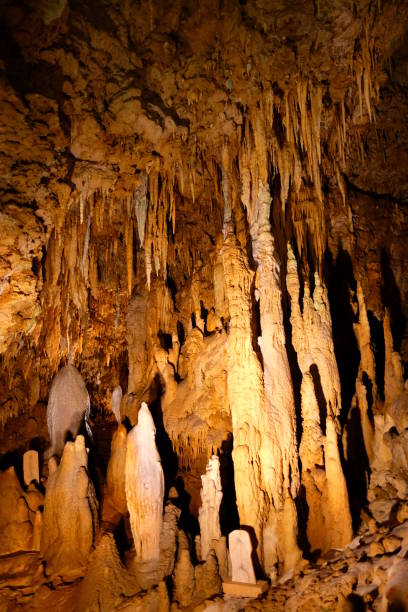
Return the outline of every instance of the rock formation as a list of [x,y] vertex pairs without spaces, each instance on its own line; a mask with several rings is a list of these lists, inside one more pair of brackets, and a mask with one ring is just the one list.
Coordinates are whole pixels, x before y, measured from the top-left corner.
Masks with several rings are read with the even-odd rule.
[[231,577],[234,582],[250,583],[254,584],[256,582],[252,559],[252,546],[248,532],[241,530],[235,530],[229,534],[229,539],[228,543],[231,562]]
[[201,498],[202,504],[199,513],[201,552],[201,559],[205,561],[209,552],[212,547],[212,540],[220,540],[221,534],[219,519],[219,510],[222,498],[222,489],[219,468],[219,460],[217,456],[213,456],[209,461],[206,467],[206,473],[201,476],[202,485],[201,492]]
[[30,450],[24,453],[23,460],[24,483],[28,486],[32,481],[39,482],[39,472],[38,451]]
[[24,550],[31,550],[33,543],[33,526],[30,520],[29,509],[22,489],[13,466],[6,471],[0,473],[0,490],[2,502],[0,505],[0,532],[1,536],[0,543],[0,550],[2,555]]
[[120,384],[113,389],[111,399],[111,403],[112,411],[119,425],[120,425],[121,421],[121,402],[123,393]]
[[66,442],[59,466],[51,470],[47,483],[45,499],[41,545],[41,555],[45,558],[47,575],[56,580],[61,579],[69,581],[83,575],[88,559],[97,526],[97,503],[92,483],[87,472],[88,458],[83,436],[77,436],[75,442]]
[[70,434],[75,438],[78,432],[81,423],[84,416],[86,421],[89,416],[90,410],[90,399],[83,379],[78,371],[72,364],[68,364],[60,370],[54,379],[50,389],[47,410],[47,422],[49,435],[51,444],[47,454],[51,457],[54,454],[61,455],[68,434]]
[[154,581],[158,568],[160,553],[160,538],[163,514],[164,481],[160,458],[156,447],[155,438],[156,429],[149,408],[143,402],[138,414],[138,422],[128,435],[127,442],[125,472],[125,482],[126,498],[136,555],[136,562],[140,571],[148,575],[149,579]]
[[163,579],[171,576],[173,572],[176,558],[177,546],[177,542],[178,522],[182,511],[174,504],[172,499],[170,499],[166,502],[160,536],[159,576]]
[[125,477],[127,445],[127,432],[124,425],[119,424],[113,435],[111,445],[109,463],[107,469],[106,481],[102,509],[102,520],[111,523],[116,524],[121,517],[127,515],[127,505],[126,494]]
[[292,342],[296,351],[298,364],[303,377],[301,391],[303,429],[300,450],[300,456],[302,463],[302,477],[306,490],[306,496],[309,507],[308,537],[312,548],[318,548],[324,551],[347,544],[352,538],[351,518],[346,485],[340,460],[340,455],[338,446],[339,416],[341,404],[340,381],[335,357],[331,331],[331,320],[326,288],[322,284],[317,272],[314,276],[314,292],[311,296],[308,279],[304,281],[303,302],[300,301],[300,286],[296,261],[292,249],[288,246],[288,259],[287,284],[291,299]]

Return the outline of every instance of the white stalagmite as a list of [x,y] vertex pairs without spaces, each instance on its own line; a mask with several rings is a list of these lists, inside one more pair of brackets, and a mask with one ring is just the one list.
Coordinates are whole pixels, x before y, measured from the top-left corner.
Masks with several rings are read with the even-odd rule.
[[138,423],[128,434],[126,457],[125,476],[126,497],[130,518],[130,523],[136,551],[136,561],[149,567],[153,574],[158,568],[160,549],[160,536],[163,512],[164,482],[163,472],[155,441],[155,427],[152,416],[147,405],[142,403],[138,416]]
[[[287,285],[291,300],[292,342],[297,354],[298,363],[303,377],[312,375],[313,389],[316,398],[311,397],[310,377],[309,384],[302,383],[302,416],[306,425],[313,411],[313,420],[317,420],[316,408],[312,409],[311,402],[315,405],[315,399],[321,402],[321,411],[327,413],[318,422],[322,431],[322,443],[324,451],[324,465],[326,484],[322,492],[317,481],[311,482],[318,472],[310,469],[305,481],[307,501],[316,507],[316,489],[320,491],[321,512],[325,519],[324,538],[316,532],[311,542],[312,548],[326,549],[344,546],[351,540],[352,534],[351,517],[345,480],[340,460],[337,438],[339,428],[338,419],[341,403],[340,380],[333,346],[331,317],[326,288],[322,285],[319,275],[315,272],[315,287],[313,296],[310,295],[309,283],[305,281],[302,313],[299,302],[300,286],[296,260],[290,245],[288,247]],[[315,437],[316,426],[312,428],[306,426],[303,432],[301,446],[302,462],[308,463],[305,453],[316,453],[320,442]]]
[[205,561],[212,546],[212,540],[220,540],[221,534],[219,516],[219,512],[221,501],[223,496],[221,482],[219,460],[217,456],[212,456],[209,460],[206,469],[206,473],[201,476],[202,485],[201,490],[201,499],[202,503],[199,512],[199,519],[201,539],[201,559]]
[[248,532],[243,530],[234,530],[229,535],[229,550],[231,565],[232,581],[244,583],[255,584],[256,580],[251,556],[252,552],[252,547],[250,537]]

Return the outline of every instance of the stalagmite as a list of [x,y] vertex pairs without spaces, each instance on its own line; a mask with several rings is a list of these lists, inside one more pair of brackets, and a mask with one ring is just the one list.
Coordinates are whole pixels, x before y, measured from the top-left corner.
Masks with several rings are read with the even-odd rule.
[[93,537],[97,527],[97,503],[93,486],[87,471],[88,458],[83,436],[77,436],[75,442],[66,442],[59,467],[50,472],[47,484],[44,506],[43,525],[41,543],[41,555],[45,558],[47,575],[56,579],[61,578],[68,581],[75,579],[83,574],[93,542]]
[[385,355],[385,364],[384,381],[385,399],[386,403],[390,405],[404,390],[404,384],[403,369],[400,355],[393,349],[393,339],[391,329],[390,315],[388,309],[386,309],[384,317],[384,333]]
[[0,508],[0,555],[4,555],[24,550],[31,550],[33,541],[33,529],[29,514],[29,508],[17,476],[13,466],[7,470],[0,473],[0,495],[1,499]]
[[[61,455],[64,446],[66,438],[69,433],[75,438],[83,418],[85,417],[86,425],[90,410],[90,399],[83,378],[76,368],[72,365],[68,364],[59,371],[54,379],[50,390],[47,408],[47,424],[51,445],[47,452],[49,457],[54,454]],[[87,425],[88,433],[90,433],[89,427]]]
[[39,482],[39,469],[38,452],[34,450],[30,450],[23,454],[23,465],[24,481],[27,486],[33,481]]
[[146,574],[149,579],[154,581],[158,567],[160,551],[160,539],[163,511],[164,481],[160,459],[155,442],[155,426],[150,412],[146,404],[142,403],[138,416],[138,422],[128,435],[125,472],[126,499],[130,517],[130,521],[136,552],[136,563],[140,572]]
[[[343,546],[351,540],[352,532],[348,495],[341,464],[337,438],[339,429],[338,420],[341,404],[340,381],[333,346],[331,318],[326,289],[321,283],[319,275],[315,272],[315,286],[313,296],[310,295],[309,283],[305,281],[302,311],[299,302],[300,287],[296,260],[290,246],[288,246],[287,286],[291,299],[292,342],[297,354],[298,363],[303,377],[308,376],[308,381],[302,384],[302,418],[313,420],[313,426],[305,427],[302,436],[302,447],[304,456],[311,451],[311,459],[318,449],[319,441],[316,435],[317,416],[315,399],[313,397],[309,372],[312,377],[315,397],[319,405],[319,423],[322,433],[322,442],[324,450],[324,465],[326,484],[326,495],[322,494],[320,511],[325,520],[324,541],[312,526],[308,532],[313,533],[315,540],[310,542],[312,546],[329,548]],[[317,500],[314,490],[317,483],[313,480],[317,477],[316,469],[306,474],[306,478],[309,482],[309,490],[306,494],[316,506]]]
[[127,432],[124,425],[119,425],[112,438],[110,455],[106,478],[106,484],[104,494],[102,509],[102,521],[105,522],[116,524],[122,516],[126,516],[127,512],[127,507],[125,485],[125,472],[126,460],[127,438]]
[[179,532],[177,560],[175,565],[174,574],[174,599],[183,607],[187,607],[192,603],[195,587],[195,577],[194,568],[191,562],[190,553],[188,546],[188,541],[184,532]]
[[251,556],[252,548],[249,533],[243,530],[234,530],[229,534],[228,543],[231,562],[231,573],[232,581],[252,584],[256,583],[255,575]]
[[354,331],[357,341],[360,353],[360,361],[358,374],[356,382],[356,397],[360,413],[361,423],[365,447],[370,464],[373,460],[374,456],[374,429],[372,420],[369,414],[369,410],[368,397],[369,392],[374,403],[377,399],[377,391],[375,361],[371,342],[370,329],[366,307],[362,287],[358,281],[357,287],[358,321],[353,324]]
[[199,517],[201,541],[201,558],[205,561],[212,546],[211,544],[212,540],[219,540],[221,536],[219,517],[219,510],[222,498],[222,491],[219,467],[219,460],[217,456],[212,456],[207,465],[205,474],[201,476],[202,485],[201,492],[201,506],[199,512]]
[[319,408],[315,393],[313,378],[310,372],[306,372],[303,377],[301,389],[302,421],[303,430],[299,453],[302,464],[302,481],[305,487],[307,502],[309,510],[307,526],[307,537],[312,549],[327,550],[326,537],[331,526],[326,525],[324,511],[327,493],[327,484],[324,463],[324,438],[321,430]]
[[[172,575],[175,563],[177,548],[177,541],[178,521],[180,517],[181,511],[170,499],[166,504],[164,514],[161,530],[160,543],[159,578],[162,579]],[[170,489],[170,494],[173,492]]]

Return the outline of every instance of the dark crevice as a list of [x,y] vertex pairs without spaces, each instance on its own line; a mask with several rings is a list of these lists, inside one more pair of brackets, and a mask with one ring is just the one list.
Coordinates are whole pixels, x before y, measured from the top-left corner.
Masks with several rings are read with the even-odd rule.
[[383,248],[381,255],[381,263],[383,280],[382,291],[381,290],[383,305],[389,310],[392,336],[393,338],[393,349],[400,353],[402,338],[403,340],[406,324],[406,318],[402,310],[400,292],[390,265],[390,260],[387,252]]
[[383,402],[385,398],[384,380],[385,364],[385,350],[383,322],[377,318],[372,311],[368,310],[367,313],[370,329],[370,335],[374,352],[376,375],[376,383],[378,391],[378,396]]
[[324,394],[321,382],[320,374],[318,368],[316,364],[312,364],[310,368],[310,372],[313,379],[315,396],[319,407],[320,423],[323,435],[326,435],[327,404]]
[[338,367],[341,386],[341,399],[342,405],[339,417],[341,425],[345,425],[355,391],[355,387],[360,361],[360,354],[353,327],[355,317],[350,300],[350,292],[356,292],[356,284],[350,255],[339,245],[338,253],[335,263],[330,250],[325,251],[325,275],[327,279],[328,293],[332,323],[334,349]]
[[353,531],[357,532],[361,522],[361,509],[365,507],[367,503],[367,481],[370,471],[368,457],[365,448],[364,440],[361,423],[360,411],[358,407],[354,406],[351,410],[345,429],[347,438],[347,461],[343,464],[349,495],[350,508],[352,520]]

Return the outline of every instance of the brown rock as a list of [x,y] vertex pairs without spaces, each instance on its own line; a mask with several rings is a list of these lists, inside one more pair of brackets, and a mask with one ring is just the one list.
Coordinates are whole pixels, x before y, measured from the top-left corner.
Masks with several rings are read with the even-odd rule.
[[60,464],[48,478],[45,497],[41,546],[41,553],[46,562],[46,574],[54,579],[60,578],[66,581],[70,581],[84,574],[97,525],[97,503],[92,483],[89,478],[87,470],[88,459],[83,436],[78,436],[75,441],[66,443]]

